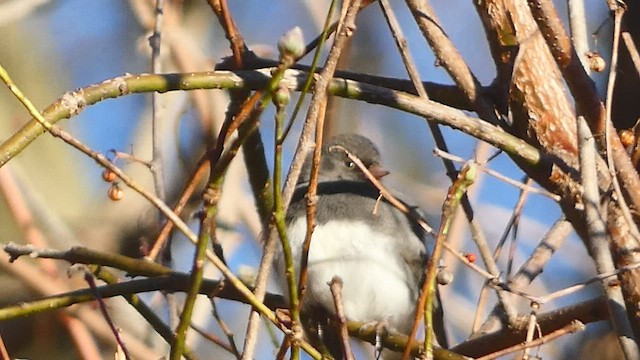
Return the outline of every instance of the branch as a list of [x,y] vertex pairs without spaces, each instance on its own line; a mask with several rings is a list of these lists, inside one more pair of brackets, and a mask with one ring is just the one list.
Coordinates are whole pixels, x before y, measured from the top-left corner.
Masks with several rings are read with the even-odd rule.
[[[606,121],[605,110],[598,96],[594,83],[584,70],[558,15],[555,10],[553,3],[547,1],[533,0],[528,0],[529,7],[564,77],[576,103],[578,115],[583,115],[587,121],[593,133],[597,135],[605,133],[605,127],[610,134],[608,138],[614,163],[618,171],[617,176],[627,197],[633,208],[640,209],[640,179],[627,154],[612,124]],[[598,141],[599,149],[607,149],[606,141]]]
[[[205,89],[263,89],[270,80],[269,69],[257,71],[223,71],[157,75],[147,74],[122,76],[80,89],[66,94],[43,112],[44,119],[53,124],[64,118],[69,118],[78,114],[87,106],[92,105],[104,100],[136,93]],[[539,151],[524,141],[487,122],[466,115],[463,111],[432,101],[424,101],[418,97],[402,92],[391,90],[377,86],[345,79],[333,78],[327,90],[334,95],[387,106],[428,118],[441,124],[455,128],[497,147],[529,164],[540,165],[542,157]],[[13,158],[45,131],[36,120],[32,120],[0,146],[0,167]],[[299,90],[306,79],[307,74],[294,70],[288,70],[283,81],[291,90]]]
[[[584,118],[579,115],[578,120],[578,132],[580,147],[581,180],[584,188],[583,198],[585,209],[588,237],[587,245],[590,254],[593,258],[599,274],[615,271],[615,267],[609,245],[605,222],[600,203],[600,195],[597,183],[595,140]],[[627,316],[624,298],[620,287],[603,282],[603,288],[608,299],[607,304],[613,325],[618,337],[621,347],[628,359],[634,359],[639,357],[637,344],[635,343],[633,334],[629,320]]]
[[[606,298],[601,297],[538,315],[538,323],[543,334],[547,334],[562,328],[576,320],[585,324],[600,321],[607,320],[609,316],[606,306]],[[500,331],[485,335],[462,343],[449,350],[472,357],[480,357],[520,343],[526,338],[528,317],[523,317],[516,322],[512,328],[505,328]]]

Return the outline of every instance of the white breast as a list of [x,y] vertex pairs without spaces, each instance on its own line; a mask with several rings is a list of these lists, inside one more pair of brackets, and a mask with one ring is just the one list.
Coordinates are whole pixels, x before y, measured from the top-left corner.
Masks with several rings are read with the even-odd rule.
[[[313,235],[309,254],[307,291],[304,301],[323,305],[327,309],[334,309],[333,301],[328,284],[335,275],[339,276],[343,281],[343,300],[347,319],[366,322],[386,320],[393,328],[400,330],[407,328],[413,316],[415,303],[414,292],[410,292],[406,267],[401,265],[399,257],[391,255],[398,251],[395,247],[405,239],[394,239],[387,235],[374,232],[362,222],[348,222],[342,220],[316,226]],[[302,218],[289,225],[288,234],[295,263],[296,274],[299,274],[299,264],[301,256],[301,247],[306,231],[306,220]],[[280,271],[285,267],[281,256],[278,261]],[[285,289],[286,283],[282,283]]]

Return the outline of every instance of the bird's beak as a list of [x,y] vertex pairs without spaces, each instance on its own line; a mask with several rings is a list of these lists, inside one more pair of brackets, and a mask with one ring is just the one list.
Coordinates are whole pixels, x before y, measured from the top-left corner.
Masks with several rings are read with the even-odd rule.
[[389,174],[389,172],[380,165],[378,164],[374,164],[369,167],[368,168],[369,172],[378,180],[385,176]]

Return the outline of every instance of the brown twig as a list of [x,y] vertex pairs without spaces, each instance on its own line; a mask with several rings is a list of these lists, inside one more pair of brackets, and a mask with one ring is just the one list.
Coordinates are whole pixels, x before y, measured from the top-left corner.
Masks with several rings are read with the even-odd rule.
[[415,221],[424,229],[426,233],[433,235],[433,228],[427,224],[426,220],[417,212],[395,197],[367,168],[358,157],[345,148],[339,145],[334,145],[328,150],[338,149],[344,152],[350,160],[354,162],[373,185],[380,191],[380,195],[392,205]]
[[[393,355],[398,355],[408,346],[408,336],[389,330],[380,332],[378,328],[367,323],[350,321],[347,324],[350,336],[354,336],[375,346],[381,346],[385,348],[398,353]],[[453,351],[441,348],[435,348],[433,354],[435,360],[468,360],[468,358]],[[419,357],[422,350],[422,346],[414,341],[411,346],[410,353],[414,356]]]
[[226,343],[216,335],[200,327],[195,324],[191,324],[191,328],[206,339],[216,345],[219,346],[230,353],[235,355],[237,360],[239,357],[239,353],[237,356],[236,353],[237,349],[234,349],[230,344]]
[[[47,241],[43,233],[37,225],[20,189],[15,178],[11,166],[0,170],[0,189],[6,200],[7,206],[22,233],[22,237],[31,245],[44,248],[48,246]],[[58,277],[58,271],[54,263],[50,260],[44,260],[39,264],[49,277]]]
[[346,324],[346,320],[344,312],[344,307],[342,294],[343,282],[341,278],[337,276],[334,276],[329,284],[330,289],[333,297],[336,314],[339,324],[339,334],[342,344],[343,354],[346,360],[353,360],[354,358],[351,348],[348,331]]
[[[176,214],[180,216],[196,188],[201,182],[208,168],[209,164],[207,155],[205,154],[200,160],[196,166],[195,170],[184,189],[176,205],[174,206],[173,211]],[[166,242],[174,227],[174,223],[169,220],[164,223],[150,251],[144,258],[150,261],[155,261],[158,255],[165,246]]]
[[[244,69],[247,56],[248,49],[240,32],[231,15],[225,0],[207,0],[224,30],[233,54],[234,69]],[[269,191],[269,184],[268,175],[264,174],[264,179],[253,174],[249,168],[249,177],[254,190],[254,195],[259,202],[258,206],[262,221],[266,222],[266,214],[272,206],[268,196],[263,196]],[[257,343],[258,326],[260,318],[258,312],[252,311],[247,322],[242,359],[251,359]],[[227,118],[223,125],[229,124],[229,130],[233,128],[232,123],[233,116],[238,117],[233,110],[233,104],[244,103],[239,111],[246,112],[254,107],[248,105],[262,97],[262,90],[256,91],[251,98],[246,90],[242,91],[232,92],[232,101],[227,112]],[[271,261],[263,261],[267,258],[272,257],[273,247],[267,244],[259,269],[254,293],[257,300],[262,301],[266,293],[266,284],[271,267]],[[255,134],[248,138],[247,143],[262,145],[261,139],[257,128]],[[217,149],[221,151],[224,139],[218,139]],[[258,154],[254,160],[264,160],[264,154]],[[255,191],[256,185],[263,188],[264,192]],[[235,122],[237,125],[238,129],[241,122]],[[231,135],[229,131],[223,136]],[[245,162],[248,167],[250,163]]]
[[[608,312],[605,304],[607,300],[603,297],[594,299],[538,315],[538,323],[543,333],[551,333],[568,325],[573,321],[577,320],[583,323],[589,323],[608,319]],[[450,350],[475,358],[480,357],[518,344],[524,341],[526,334],[528,322],[524,319],[520,319],[513,328],[505,328],[497,332],[481,336],[457,345]]]
[[242,69],[244,59],[247,49],[244,40],[235,23],[228,9],[226,0],[209,0],[207,1],[218,18],[219,22],[223,28],[226,37],[229,41],[231,48],[236,69]]
[[214,298],[211,298],[211,302],[213,314],[214,317],[218,323],[221,329],[227,338],[229,342],[228,348],[230,348],[230,352],[237,358],[235,359],[240,359],[241,355],[237,347],[234,336],[233,332],[227,324],[221,317],[218,311],[216,303]]
[[[511,271],[516,248],[515,244],[517,237],[518,226],[521,218],[524,205],[529,196],[529,192],[526,188],[521,191],[513,211],[505,227],[505,229],[496,247],[494,254],[494,258],[497,260],[499,258],[501,249],[504,243],[510,234],[512,235],[511,240],[511,245],[508,254],[508,258],[507,269],[504,276],[508,279],[511,275]],[[530,187],[532,183],[530,177],[525,184]]]
[[[334,43],[333,43],[323,69],[320,73],[315,85],[315,90],[311,100],[301,135],[294,158],[294,164],[298,157],[302,158],[306,156],[306,147],[310,140],[311,132],[315,129],[315,145],[309,184],[306,197],[307,201],[307,230],[302,247],[302,253],[300,261],[300,271],[298,287],[301,300],[304,296],[308,271],[307,266],[309,249],[315,221],[315,207],[318,173],[322,148],[324,119],[327,102],[327,90],[334,73],[342,51],[355,30],[355,18],[360,7],[360,0],[353,0],[343,4],[342,13]],[[301,170],[292,166],[287,177],[283,193],[283,201],[285,205],[289,203]]]
[[581,322],[576,320],[562,328],[551,333],[541,337],[533,341],[525,343],[510,347],[505,349],[476,359],[479,360],[486,360],[498,358],[505,355],[518,351],[547,343],[559,337],[570,333],[574,333],[585,329],[585,325]]
[[436,16],[427,1],[405,0],[420,30],[432,49],[438,62],[449,74],[452,79],[462,90],[480,117],[493,125],[501,123],[496,115],[494,107],[491,103],[480,91],[481,85],[472,72],[451,40],[445,33]]
[[625,267],[617,269],[607,273],[599,274],[587,280],[582,282],[540,297],[535,297],[527,296],[529,299],[542,304],[546,303],[561,297],[566,296],[580,290],[584,289],[586,286],[596,282],[601,282],[608,279],[615,277],[620,274],[624,272],[635,270],[640,268],[640,262],[635,264],[631,264]]
[[5,360],[11,360],[11,358],[9,355],[5,345],[1,333],[0,335],[0,359]]
[[[98,345],[86,325],[80,320],[67,314],[63,313],[59,315],[59,321],[61,321],[67,329],[76,348],[79,356],[83,359],[90,360],[98,360],[102,359],[102,355],[100,352]],[[8,357],[6,360],[10,360]]]
[[123,351],[124,355],[127,360],[131,359],[129,352],[125,343],[120,334],[120,330],[116,327],[108,311],[104,300],[96,290],[97,287],[94,279],[92,274],[88,271],[84,269],[84,279],[88,284],[90,289],[94,294],[95,298],[98,303],[100,311],[103,317],[106,321],[110,328],[119,347]]
[[621,35],[627,49],[629,53],[637,73],[640,74],[640,55],[631,35],[625,31]]
[[[525,190],[534,193],[547,197],[557,202],[561,198],[556,194],[552,193],[542,188],[535,187],[510,178],[488,167],[487,164],[476,162],[477,168],[482,171],[493,177],[517,188],[523,191]],[[434,155],[462,164],[468,161],[438,148],[433,148]]]

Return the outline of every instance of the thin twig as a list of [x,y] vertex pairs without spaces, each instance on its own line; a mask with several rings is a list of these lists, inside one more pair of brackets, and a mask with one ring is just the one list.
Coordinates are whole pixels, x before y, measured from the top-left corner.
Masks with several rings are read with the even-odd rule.
[[229,41],[233,56],[234,63],[237,70],[243,68],[244,57],[247,51],[247,48],[244,42],[244,40],[235,23],[228,9],[226,0],[207,0],[218,19],[225,33],[226,37]]
[[[449,234],[450,226],[452,222],[456,209],[467,190],[474,182],[476,174],[475,167],[472,162],[468,162],[459,172],[457,181],[452,184],[442,205],[442,217],[440,226],[438,230],[434,248],[429,259],[425,277],[418,303],[417,312],[424,311],[424,315],[425,337],[423,345],[425,354],[427,359],[433,359],[433,336],[434,332],[433,321],[433,315],[434,301],[436,294],[436,279],[438,262],[441,256],[443,245],[446,241]],[[413,323],[410,339],[413,339],[418,318]]]
[[[485,305],[488,300],[489,290],[491,289],[488,279],[481,287],[474,313],[474,316],[471,328],[471,335],[476,334],[480,329],[482,324],[481,321],[482,317],[484,314]],[[501,310],[495,309],[499,307],[497,303],[494,307],[494,312],[490,315],[498,316]]]
[[[539,304],[531,303],[532,309],[528,318],[528,322],[526,339],[524,344],[530,344],[533,340],[534,335],[535,331],[540,328],[537,325],[537,319],[536,312],[539,308]],[[527,346],[524,351],[522,358],[524,360],[529,360],[529,353],[530,347]]]
[[[61,313],[58,317],[60,322],[66,327],[76,348],[78,353],[78,357],[87,360],[99,360],[103,358],[95,338],[93,336],[85,324],[80,320],[65,313]],[[8,357],[6,360],[10,360]]]
[[233,332],[231,329],[222,318],[219,313],[217,307],[215,300],[212,298],[211,300],[213,315],[219,325],[221,330],[223,331],[229,342],[229,347],[231,348],[231,352],[238,360],[242,356],[238,350]]
[[638,75],[640,75],[640,55],[631,35],[625,31],[621,35],[627,49],[629,53],[635,68]]
[[[282,182],[282,162],[283,132],[285,113],[285,106],[289,99],[288,89],[284,88],[279,90],[288,95],[274,98],[275,107],[276,107],[274,136],[274,148],[273,193],[273,202],[272,219],[270,222],[275,228],[281,243],[283,260],[285,265],[285,276],[290,306],[291,327],[293,335],[291,343],[292,355],[292,359],[297,359],[299,356],[299,349],[294,339],[301,336],[302,328],[301,324],[299,282],[296,282],[295,262],[298,260],[293,257],[292,249],[289,240],[285,222],[285,214],[284,210],[285,206],[282,201],[282,190],[280,185]],[[281,102],[277,98],[283,98]]]
[[481,86],[479,82],[472,72],[451,40],[445,33],[437,17],[427,1],[405,0],[420,30],[432,49],[435,56],[438,62],[448,73],[452,79],[462,90],[480,117],[484,120],[492,124],[499,124],[500,122],[496,114],[494,107],[488,99],[484,96],[480,90]]
[[329,148],[330,151],[336,149],[343,151],[351,161],[355,163],[371,183],[380,191],[380,195],[392,205],[406,215],[410,217],[419,224],[426,233],[434,235],[433,228],[427,224],[426,220],[417,212],[398,199],[371,173],[358,157],[345,148],[339,145],[335,145]]
[[[190,177],[189,181],[185,187],[177,203],[173,208],[173,212],[180,216],[196,188],[202,180],[209,166],[207,153],[198,162],[193,173]],[[169,220],[164,223],[151,249],[145,258],[151,261],[155,261],[158,255],[165,246],[166,242],[174,227],[174,223]]]
[[5,360],[11,360],[11,358],[9,355],[3,340],[2,335],[1,333],[0,336],[0,359]]
[[[127,301],[145,320],[166,342],[167,344],[171,344],[175,340],[175,335],[172,327],[167,324],[158,316],[157,312],[144,302],[137,293],[132,293],[130,294],[121,294]],[[108,271],[105,267],[94,265],[89,265],[89,267],[96,277],[109,285],[119,284],[120,280],[110,271]],[[184,352],[184,357],[188,360],[197,360],[197,357],[194,351],[188,347],[185,347]],[[100,294],[97,287],[91,290],[92,295]]]
[[[33,215],[29,208],[16,180],[11,167],[0,169],[0,190],[4,196],[6,201],[7,207],[22,233],[22,237],[26,242],[35,246],[44,248],[48,246],[46,238],[43,232],[36,223]],[[38,264],[50,277],[58,277],[58,271],[54,263],[49,260],[45,260]]]
[[[488,167],[487,164],[476,162],[476,165],[478,169],[500,180],[521,190],[526,190],[530,192],[542,195],[551,199],[557,202],[560,201],[561,197],[542,188],[535,187],[510,178]],[[468,161],[438,148],[433,148],[434,155],[440,157],[462,164]]]
[[615,277],[620,274],[627,271],[631,271],[640,268],[640,263],[635,264],[630,264],[626,266],[607,273],[599,274],[587,280],[582,282],[565,288],[554,292],[544,296],[539,297],[535,297],[527,296],[528,299],[532,300],[541,304],[547,303],[558,298],[563,297],[576,292],[583,289],[588,285],[597,282],[601,282],[607,279]]
[[519,344],[503,350],[475,359],[478,360],[484,360],[495,359],[514,352],[522,350],[526,348],[537,346],[547,343],[561,336],[579,331],[583,331],[585,328],[584,324],[577,320],[562,328],[528,343]]
[[[513,211],[506,225],[502,236],[499,241],[493,256],[497,260],[501,249],[509,234],[512,234],[511,240],[511,244],[508,255],[507,269],[505,274],[506,278],[510,277],[513,264],[513,259],[515,251],[515,242],[517,238],[517,232],[523,209],[525,203],[528,198],[529,191],[525,189],[521,191]],[[532,180],[529,178],[526,185],[530,186]]]
[[[308,255],[315,221],[315,206],[319,166],[322,149],[324,118],[327,102],[327,90],[334,73],[343,50],[355,30],[355,19],[360,6],[360,0],[353,0],[348,2],[344,2],[336,36],[328,55],[324,67],[315,83],[315,90],[312,96],[300,139],[294,157],[294,163],[298,157],[302,159],[307,156],[306,149],[307,145],[310,141],[311,133],[315,131],[315,146],[309,184],[306,195],[307,201],[307,230],[303,244],[300,262],[300,274],[298,288],[300,299],[304,297],[306,287]],[[283,191],[283,201],[288,205],[302,168],[291,166]]]
[[[248,49],[240,32],[228,8],[226,0],[208,0],[209,4],[217,17],[219,22],[223,29],[233,54],[233,69],[241,69],[245,67],[245,60]],[[264,224],[267,212],[271,205],[271,199],[269,193],[269,184],[268,175],[264,174],[264,178],[257,179],[248,168],[250,181],[254,189],[254,194],[259,203],[259,211]],[[242,355],[241,359],[252,359],[257,341],[259,315],[257,311],[252,310],[248,319]],[[266,293],[266,283],[270,270],[271,262],[263,259],[272,256],[269,250],[270,246],[265,246],[265,250],[258,274],[255,292],[256,300],[262,301]],[[223,125],[232,123],[235,111],[234,106],[240,104],[245,100],[241,111],[251,109],[247,105],[252,99],[259,97],[262,90],[255,93],[253,97],[248,98],[249,92],[245,90],[232,92],[231,102],[226,115],[226,119]],[[259,132],[256,128],[256,133],[249,139],[251,143],[260,143]],[[257,181],[262,188],[264,192],[255,191]],[[225,139],[220,139],[217,147],[220,152],[224,143],[220,141]],[[256,160],[260,159],[262,165],[264,156],[256,156]],[[250,165],[245,159],[245,165]]]
[[[605,305],[606,300],[603,296],[582,302],[538,315],[538,320],[542,333],[550,333],[563,327],[575,320],[585,323],[590,323],[609,319],[609,315]],[[476,358],[516,345],[524,341],[526,334],[526,319],[520,319],[515,328],[504,328],[499,331],[469,340],[455,346],[452,350],[462,354]]]
[[107,309],[107,307],[103,299],[96,290],[97,287],[93,276],[89,271],[84,271],[84,278],[86,282],[87,282],[97,301],[101,312],[103,316],[110,328],[116,340],[118,345],[121,349],[124,355],[127,360],[131,359],[129,352],[125,343],[120,334],[120,330],[116,327]]
[[214,344],[219,346],[230,353],[237,357],[235,358],[239,360],[239,354],[236,355],[237,349],[235,349],[231,345],[226,343],[221,339],[213,333],[209,332],[195,324],[191,324],[191,328],[206,339]]
[[298,99],[283,133],[282,137],[286,139],[302,106],[307,93],[311,87],[314,77],[311,75],[315,74],[322,50],[324,44],[330,35],[335,32],[338,26],[338,22],[335,22],[330,25],[329,24],[333,16],[337,2],[335,0],[331,2],[327,13],[322,33],[305,47],[304,56],[309,52],[315,48],[316,50],[313,57],[312,62],[308,70],[310,75],[301,90],[301,94]]
[[344,306],[342,294],[343,282],[341,278],[335,275],[329,283],[329,286],[333,297],[336,314],[339,324],[340,333],[339,334],[342,344],[343,354],[346,360],[353,360],[354,358],[351,348],[344,310]]

